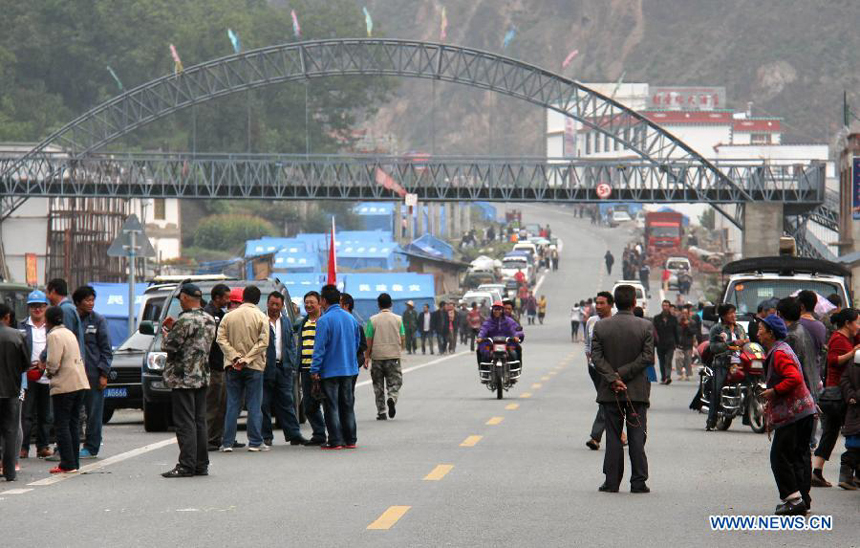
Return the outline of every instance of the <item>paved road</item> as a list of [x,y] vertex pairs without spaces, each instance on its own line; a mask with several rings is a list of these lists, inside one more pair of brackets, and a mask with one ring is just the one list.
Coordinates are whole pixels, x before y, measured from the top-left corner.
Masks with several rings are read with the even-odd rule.
[[[526,218],[548,221],[565,242],[560,272],[548,274],[539,292],[547,295],[550,303],[546,325],[527,328],[524,378],[501,402],[479,384],[472,354],[409,358],[404,367],[424,366],[406,373],[396,421],[377,422],[367,373],[362,374],[357,392],[359,450],[328,452],[277,443],[269,454],[212,454],[211,477],[166,481],[157,474],[173,466],[178,451],[169,434],[144,434],[139,413],[120,413],[106,429],[103,457],[90,472],[56,482],[47,475],[48,463],[27,459],[18,483],[0,486],[0,508],[8,546],[86,546],[221,545],[362,546],[663,546],[729,543],[733,546],[829,545],[856,546],[860,495],[832,489],[813,492],[815,512],[834,516],[834,531],[827,533],[711,533],[707,519],[709,514],[762,514],[773,510],[777,497],[768,462],[769,440],[738,425],[725,433],[704,433],[704,418],[686,409],[694,388],[691,382],[654,387],[649,422],[650,495],[598,494],[603,454],[584,447],[595,409],[593,388],[586,372],[581,345],[569,343],[569,302],[588,296],[607,283],[601,258],[608,244],[618,257],[627,237],[622,231],[591,227],[587,220],[573,220],[561,209],[525,207]],[[825,473],[835,479],[833,462]]]

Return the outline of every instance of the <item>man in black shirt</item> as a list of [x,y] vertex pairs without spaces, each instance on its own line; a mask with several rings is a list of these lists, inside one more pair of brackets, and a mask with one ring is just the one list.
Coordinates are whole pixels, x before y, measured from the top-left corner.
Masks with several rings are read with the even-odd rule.
[[670,385],[671,381],[673,354],[675,350],[677,341],[678,323],[676,318],[671,312],[671,302],[665,299],[662,303],[662,313],[654,317],[653,321],[657,337],[656,349],[661,371],[661,384]]
[[[206,407],[208,451],[217,451],[221,444],[222,439],[226,406],[226,386],[224,380],[224,360],[223,353],[219,345],[213,341],[210,350],[208,360],[210,371],[210,380],[206,396]],[[218,327],[225,314],[224,308],[229,304],[230,288],[224,284],[217,284],[210,291],[211,301],[204,307],[204,311],[215,319],[216,325],[216,337]]]

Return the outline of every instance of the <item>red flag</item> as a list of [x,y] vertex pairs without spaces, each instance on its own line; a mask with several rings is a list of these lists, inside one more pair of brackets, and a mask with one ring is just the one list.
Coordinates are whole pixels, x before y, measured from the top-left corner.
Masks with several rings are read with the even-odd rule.
[[332,226],[329,250],[328,265],[328,284],[336,285],[336,261],[335,238],[335,220],[332,216]]

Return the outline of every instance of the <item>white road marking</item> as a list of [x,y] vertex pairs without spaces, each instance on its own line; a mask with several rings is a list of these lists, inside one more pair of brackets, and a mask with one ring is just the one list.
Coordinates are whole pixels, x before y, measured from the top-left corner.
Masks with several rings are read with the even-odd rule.
[[[463,351],[458,353],[444,356],[423,364],[410,367],[402,370],[402,374],[404,374],[446,361],[450,359],[460,357],[471,353],[471,351]],[[356,383],[356,387],[372,384],[372,379],[367,380]]]
[[19,488],[17,489],[12,489],[1,492],[0,491],[0,495],[19,495],[33,490],[34,489]]
[[27,484],[29,486],[43,486],[52,485],[77,476],[102,469],[106,467],[152,451],[177,443],[176,437],[167,439],[128,451],[82,467],[77,473],[65,474],[57,474],[50,477]]

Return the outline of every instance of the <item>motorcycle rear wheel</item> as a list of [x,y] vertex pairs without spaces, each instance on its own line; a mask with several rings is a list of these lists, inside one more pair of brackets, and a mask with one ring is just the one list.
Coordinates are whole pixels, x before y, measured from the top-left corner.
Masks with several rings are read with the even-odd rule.
[[497,399],[503,399],[503,391],[504,389],[502,375],[497,370],[496,375],[496,391]]
[[764,404],[759,399],[756,394],[752,394],[749,398],[749,403],[747,407],[747,411],[749,424],[753,432],[758,433],[764,433],[766,429],[766,425],[764,408]]

